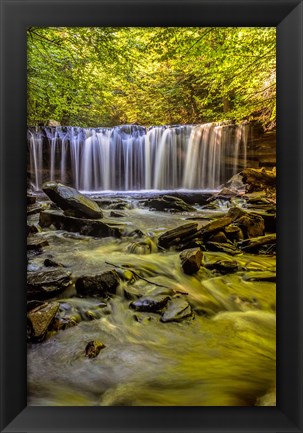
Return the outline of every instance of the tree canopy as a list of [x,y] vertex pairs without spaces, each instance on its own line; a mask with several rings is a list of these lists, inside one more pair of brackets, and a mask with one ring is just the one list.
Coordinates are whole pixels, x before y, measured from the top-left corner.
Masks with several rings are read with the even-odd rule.
[[184,123],[202,123],[229,119],[234,121],[259,119],[266,128],[275,127],[276,111],[276,28],[206,27],[88,27],[69,28],[61,27],[29,27],[28,32],[28,126],[46,123],[51,118],[64,125],[93,126],[111,126],[128,123],[147,125]]

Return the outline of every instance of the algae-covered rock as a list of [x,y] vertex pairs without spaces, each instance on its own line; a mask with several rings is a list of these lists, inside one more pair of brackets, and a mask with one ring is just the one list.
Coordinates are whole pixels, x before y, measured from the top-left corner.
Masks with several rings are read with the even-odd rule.
[[148,312],[158,312],[163,309],[163,308],[167,303],[170,297],[166,295],[149,295],[151,296],[146,296],[142,297],[137,300],[132,302],[129,306],[137,311]]
[[54,269],[50,270],[28,273],[27,280],[27,295],[28,299],[45,299],[53,297],[58,295],[62,293],[66,288],[72,284],[71,276],[71,272],[60,269]]
[[164,322],[179,322],[187,318],[192,316],[192,311],[190,306],[188,302],[185,300],[181,298],[174,298],[170,300],[169,300],[167,304],[166,308],[161,317],[161,321]]

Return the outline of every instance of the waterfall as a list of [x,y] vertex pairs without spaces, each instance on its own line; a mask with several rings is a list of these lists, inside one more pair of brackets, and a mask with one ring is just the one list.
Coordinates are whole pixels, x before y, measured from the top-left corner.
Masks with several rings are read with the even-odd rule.
[[124,125],[110,128],[50,127],[28,128],[28,169],[35,189],[40,191],[44,180],[54,180],[73,186],[82,191],[100,191],[165,190],[186,189],[193,190],[214,189],[239,170],[239,161],[242,160],[242,167],[246,165],[247,145],[250,124],[244,123],[239,125],[212,123],[197,125],[153,126],[147,129],[137,125]]

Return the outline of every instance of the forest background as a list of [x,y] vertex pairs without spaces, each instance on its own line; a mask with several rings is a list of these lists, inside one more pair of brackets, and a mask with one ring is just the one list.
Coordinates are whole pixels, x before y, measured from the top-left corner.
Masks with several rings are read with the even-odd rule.
[[276,123],[276,28],[240,27],[108,27],[50,28],[30,27],[27,32],[28,54],[28,120],[28,126],[44,125],[51,119],[65,125],[88,127],[109,126],[134,123],[147,126],[165,124],[193,124],[227,120],[232,121],[255,120],[261,123],[265,130],[275,129]]

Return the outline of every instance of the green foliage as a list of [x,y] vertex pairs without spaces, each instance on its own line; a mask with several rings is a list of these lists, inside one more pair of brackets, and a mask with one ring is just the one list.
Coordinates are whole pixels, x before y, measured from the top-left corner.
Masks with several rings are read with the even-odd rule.
[[275,28],[227,28],[219,27],[201,28],[197,27],[125,28],[102,27],[98,28],[44,28],[30,27],[28,31],[28,125],[35,125],[53,119],[64,125],[95,126],[110,126],[125,123],[138,123],[144,125],[178,123],[196,123],[232,119],[237,121],[245,119],[259,119],[266,126],[275,126],[276,58],[276,41]]

